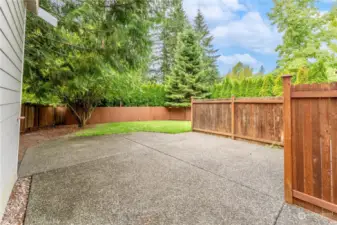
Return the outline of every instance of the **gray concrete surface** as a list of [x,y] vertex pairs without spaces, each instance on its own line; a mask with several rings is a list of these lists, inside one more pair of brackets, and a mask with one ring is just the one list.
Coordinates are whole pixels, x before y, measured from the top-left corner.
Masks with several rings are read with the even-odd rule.
[[283,204],[283,150],[199,133],[187,133],[175,135],[152,133],[135,133],[130,134],[84,138],[68,137],[46,143],[28,150],[19,171],[20,176],[33,175],[32,183],[25,224],[184,224],[288,224],[337,224],[328,219],[296,207]]

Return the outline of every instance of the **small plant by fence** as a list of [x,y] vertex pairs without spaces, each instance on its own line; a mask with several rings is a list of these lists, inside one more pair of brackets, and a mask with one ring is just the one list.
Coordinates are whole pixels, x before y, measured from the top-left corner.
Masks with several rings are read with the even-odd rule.
[[227,136],[234,138],[244,139],[266,143],[281,145],[283,145],[283,98],[241,98],[235,99],[233,96],[232,99],[210,100],[192,100],[192,126],[193,130],[203,132]]

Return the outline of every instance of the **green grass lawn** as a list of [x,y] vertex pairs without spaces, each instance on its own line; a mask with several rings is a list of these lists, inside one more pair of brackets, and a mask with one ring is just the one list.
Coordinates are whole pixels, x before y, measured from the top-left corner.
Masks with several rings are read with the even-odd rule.
[[80,131],[75,134],[78,136],[94,136],[110,134],[128,133],[133,132],[153,132],[168,133],[173,134],[187,132],[191,131],[191,121],[138,121],[136,122],[122,122],[114,123],[100,124],[93,128],[88,129]]

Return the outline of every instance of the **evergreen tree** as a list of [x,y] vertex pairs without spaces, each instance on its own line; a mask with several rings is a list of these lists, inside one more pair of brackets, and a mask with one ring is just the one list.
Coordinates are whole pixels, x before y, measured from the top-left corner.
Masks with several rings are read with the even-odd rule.
[[266,75],[268,76],[264,76],[263,80],[263,84],[259,95],[262,97],[266,97],[273,96],[274,77],[271,75]]
[[240,96],[242,97],[246,97],[248,92],[247,93],[248,84],[247,79],[243,79],[240,84]]
[[238,63],[234,65],[232,69],[227,73],[226,77],[242,79],[249,77],[251,77],[253,74],[253,69],[251,67],[240,62],[238,62]]
[[44,0],[40,6],[52,13],[58,20],[58,27],[52,27],[35,15],[31,14],[27,15],[24,72],[25,94],[34,93],[38,98],[49,97],[56,97],[63,104],[69,108],[77,120],[79,126],[85,126],[96,106],[115,89],[119,89],[120,85],[114,86],[114,79],[116,75],[126,73],[132,70],[140,70],[147,66],[150,50],[149,31],[151,23],[148,13],[149,9],[149,2],[144,0],[129,2],[123,0],[110,2],[107,6],[105,0],[96,0],[66,1],[61,5]]
[[221,94],[223,86],[221,85],[223,84],[217,83],[213,85],[211,89],[211,98],[215,99],[220,98],[221,98],[221,95],[223,94]]
[[274,82],[273,93],[274,96],[282,96],[283,94],[283,80],[282,75],[278,75],[280,76],[277,76]]
[[230,79],[226,77],[225,80],[227,80],[227,86],[225,90],[225,94],[224,96],[225,98],[229,98],[231,97],[232,89],[232,83]]
[[263,65],[262,64],[259,70],[259,74],[258,72],[259,75],[264,75],[265,71],[265,69]]
[[263,85],[263,77],[261,76],[257,77],[256,77],[253,82],[253,95],[251,96],[255,97],[259,97],[260,95],[261,90]]
[[219,72],[216,64],[218,56],[220,55],[217,55],[218,50],[213,48],[212,42],[214,38],[213,37],[210,33],[208,27],[206,23],[203,15],[199,9],[194,21],[194,28],[197,34],[198,34],[199,42],[203,50],[203,58],[204,68],[206,75],[207,79],[205,80],[210,84],[215,82],[218,78],[219,76]]
[[182,0],[167,0],[165,6],[163,23],[162,27],[162,31],[160,37],[163,46],[162,49],[162,62],[161,69],[163,76],[164,81],[166,76],[171,73],[174,62],[175,53],[177,44],[177,38],[179,33],[183,32],[188,25],[188,21],[182,5]]
[[208,88],[205,81],[206,79],[205,74],[203,70],[202,57],[202,50],[198,43],[198,39],[194,32],[191,28],[187,28],[184,32],[179,34],[177,48],[175,56],[174,64],[171,75],[167,77],[166,90],[166,96],[167,100],[165,104],[168,106],[176,106],[180,107],[189,106],[191,97],[200,98],[205,98],[210,96]]
[[232,71],[233,76],[238,76],[243,69],[244,68],[244,64],[240,62],[237,63],[237,64],[233,66]]
[[238,97],[240,97],[240,82],[238,80],[234,80],[233,79],[232,84],[231,96]]
[[220,94],[221,98],[226,98],[226,92],[228,88],[228,79],[223,79],[222,83],[221,84],[221,92]]
[[254,89],[253,91],[254,87],[254,79],[252,78],[248,78],[247,81],[247,88],[246,92],[245,97],[254,97]]

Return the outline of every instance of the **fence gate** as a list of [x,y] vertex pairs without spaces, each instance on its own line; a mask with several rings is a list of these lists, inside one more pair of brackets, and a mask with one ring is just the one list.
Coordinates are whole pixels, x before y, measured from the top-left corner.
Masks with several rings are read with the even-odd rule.
[[313,84],[291,85],[291,76],[283,76],[284,94],[284,126],[285,138],[284,142],[285,190],[285,198],[286,202],[295,204],[333,219],[337,219],[337,83],[329,84]]

